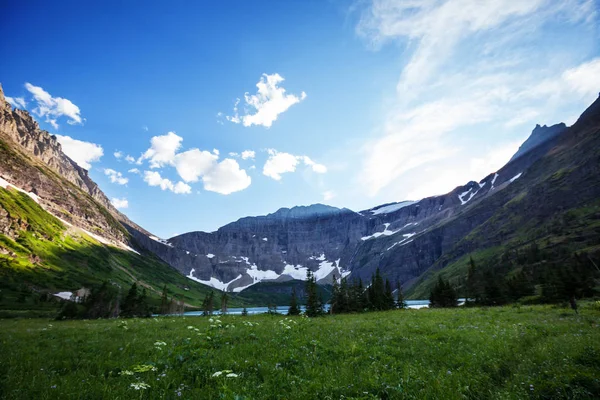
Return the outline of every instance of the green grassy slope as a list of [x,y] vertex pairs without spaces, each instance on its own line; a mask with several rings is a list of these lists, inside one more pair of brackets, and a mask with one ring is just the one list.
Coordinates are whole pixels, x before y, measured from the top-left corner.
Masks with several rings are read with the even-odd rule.
[[[27,195],[16,190],[0,188],[0,209],[5,211],[14,231],[19,232],[15,238],[0,233],[0,310],[48,310],[54,308],[38,300],[41,294],[49,292],[72,291],[107,281],[120,286],[125,292],[134,281],[148,288],[151,301],[156,303],[160,295],[163,285],[167,285],[170,296],[174,296],[191,305],[199,306],[205,295],[213,289],[188,279],[166,264],[150,254],[138,254],[102,244],[79,230],[67,227],[57,219],[43,209]],[[229,304],[231,307],[241,305],[243,300],[232,298]]]

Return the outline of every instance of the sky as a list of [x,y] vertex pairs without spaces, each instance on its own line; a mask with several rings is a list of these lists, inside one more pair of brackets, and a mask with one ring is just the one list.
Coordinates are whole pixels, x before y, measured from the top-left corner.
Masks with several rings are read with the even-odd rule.
[[210,231],[244,216],[264,215],[280,208],[319,203],[359,210],[390,202],[413,200],[445,193],[472,180],[480,180],[506,163],[537,124],[572,123],[600,93],[600,0],[403,0],[325,1],[310,0],[299,2],[259,1],[145,2],[142,8],[138,2],[3,2],[0,6],[0,82],[12,106],[29,110],[43,128],[58,137],[66,154],[84,168],[116,206],[138,224],[164,239],[189,231]]

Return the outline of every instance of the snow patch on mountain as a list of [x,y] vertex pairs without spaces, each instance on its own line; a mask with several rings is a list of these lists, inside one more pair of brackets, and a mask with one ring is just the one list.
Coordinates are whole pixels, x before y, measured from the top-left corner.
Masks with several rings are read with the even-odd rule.
[[522,172],[519,173],[508,181],[511,183],[520,178],[522,174]]
[[396,203],[368,210],[373,215],[386,214],[391,213],[398,210],[410,205],[411,205],[417,202],[415,201],[404,201],[402,202]]
[[403,246],[404,245],[408,243],[412,242],[412,240],[408,240],[412,237],[416,235],[416,232],[412,232],[414,233],[404,234],[401,236],[405,237],[400,241],[394,243],[389,247],[385,250],[387,251],[391,250],[393,248],[397,245]]
[[371,235],[363,237],[361,237],[361,240],[364,241],[382,236],[389,236],[394,234],[400,231],[401,229],[394,231],[387,229],[390,225],[390,223],[384,223],[384,231],[380,232],[376,232]]
[[166,240],[164,239],[159,238],[155,236],[151,235],[149,238],[164,245],[171,247],[175,247],[173,245]]
[[[477,194],[479,190],[473,192],[473,188],[470,188],[470,189],[458,195],[458,197],[461,203],[461,205],[465,205],[466,204]],[[464,199],[467,195],[469,196],[466,200]]]

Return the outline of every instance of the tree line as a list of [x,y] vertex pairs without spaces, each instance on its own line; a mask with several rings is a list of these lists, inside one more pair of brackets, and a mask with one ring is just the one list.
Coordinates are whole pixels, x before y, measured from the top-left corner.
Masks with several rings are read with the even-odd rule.
[[137,317],[147,317],[151,316],[151,311],[148,301],[146,287],[139,291],[136,283],[133,283],[124,299],[121,300],[120,288],[113,285],[103,282],[100,286],[92,287],[87,295],[77,301],[65,301],[58,314],[56,319],[84,319],[113,318],[120,317],[124,318]]

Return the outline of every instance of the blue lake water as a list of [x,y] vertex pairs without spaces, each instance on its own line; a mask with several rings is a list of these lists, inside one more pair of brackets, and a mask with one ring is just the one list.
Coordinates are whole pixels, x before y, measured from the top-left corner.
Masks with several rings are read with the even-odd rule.
[[[406,301],[408,308],[413,309],[427,308],[429,304],[429,300],[408,300]],[[247,307],[246,309],[249,315],[256,314],[261,314],[266,313],[269,311],[268,307]],[[241,315],[244,308],[229,308],[227,312],[228,315]],[[192,311],[190,312],[186,312],[182,315],[187,316],[201,316],[203,311]],[[277,312],[282,314],[286,314],[288,310],[289,306],[277,306]],[[324,310],[328,311],[329,305],[326,305]],[[219,315],[221,311],[215,311],[214,314]],[[304,305],[299,308],[304,312]]]

